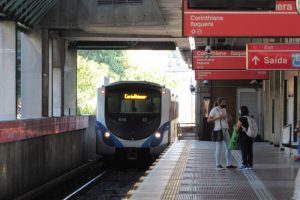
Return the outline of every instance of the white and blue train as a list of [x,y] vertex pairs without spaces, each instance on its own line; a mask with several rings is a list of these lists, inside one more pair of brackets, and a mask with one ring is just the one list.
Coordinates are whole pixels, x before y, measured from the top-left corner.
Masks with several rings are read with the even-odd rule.
[[177,104],[170,92],[170,90],[158,84],[147,82],[128,81],[113,83],[107,86],[100,87],[97,91],[97,112],[96,116],[97,154],[105,156],[114,156],[120,154],[129,157],[148,154],[153,155],[159,155],[169,143],[173,142],[176,136]]

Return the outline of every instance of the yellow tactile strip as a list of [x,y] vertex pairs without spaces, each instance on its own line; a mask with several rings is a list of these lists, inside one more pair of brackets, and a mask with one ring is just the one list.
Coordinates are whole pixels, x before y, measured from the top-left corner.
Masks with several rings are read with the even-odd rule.
[[178,160],[175,168],[170,178],[163,194],[161,197],[162,200],[173,200],[177,199],[181,183],[182,178],[184,174],[186,167],[186,166],[192,146],[192,141],[187,141]]

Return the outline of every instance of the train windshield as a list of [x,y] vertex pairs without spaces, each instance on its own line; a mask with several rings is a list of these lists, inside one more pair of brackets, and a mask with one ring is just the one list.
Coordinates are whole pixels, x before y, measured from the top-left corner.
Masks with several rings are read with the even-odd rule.
[[119,92],[115,91],[108,94],[107,95],[107,109],[108,113],[113,114],[121,113],[124,114],[144,113],[144,114],[148,113],[149,114],[159,114],[160,112],[160,103],[161,105],[160,98],[160,92],[156,91],[148,92],[137,92],[133,91]]

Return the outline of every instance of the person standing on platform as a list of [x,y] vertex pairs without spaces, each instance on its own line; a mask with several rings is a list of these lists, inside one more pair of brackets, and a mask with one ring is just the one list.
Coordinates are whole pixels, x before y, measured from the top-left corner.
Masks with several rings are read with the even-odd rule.
[[221,165],[221,154],[223,143],[225,144],[226,152],[225,151],[226,163],[226,168],[236,168],[236,166],[232,165],[231,162],[231,152],[228,148],[228,147],[230,140],[230,136],[228,130],[229,126],[227,121],[229,117],[227,114],[226,107],[226,102],[225,98],[221,97],[220,96],[217,100],[217,104],[210,112],[208,118],[208,123],[213,122],[214,122],[214,131],[222,130],[223,134],[223,140],[221,141],[216,141],[216,149],[215,154],[216,170],[221,170],[225,168]]
[[237,130],[239,134],[239,142],[241,150],[242,156],[242,164],[239,168],[240,170],[249,169],[253,169],[253,146],[254,138],[251,137],[246,134],[246,130],[248,130],[249,126],[248,119],[249,115],[249,111],[247,106],[241,106],[239,111],[241,116],[239,119],[237,123]]

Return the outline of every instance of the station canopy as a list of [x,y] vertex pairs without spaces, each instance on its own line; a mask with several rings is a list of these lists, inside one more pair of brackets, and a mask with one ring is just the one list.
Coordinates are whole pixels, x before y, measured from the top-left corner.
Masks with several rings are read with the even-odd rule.
[[56,4],[57,0],[1,0],[0,3],[0,17],[6,19],[12,19],[20,23],[21,24],[31,27],[38,23],[40,19],[42,19],[52,7]]

